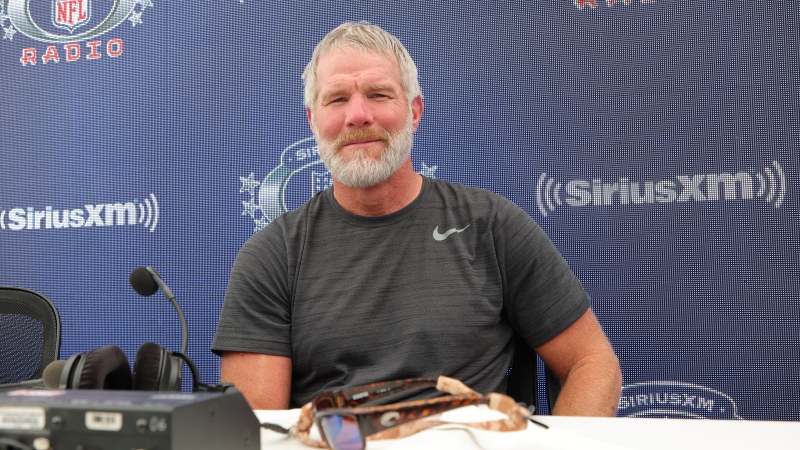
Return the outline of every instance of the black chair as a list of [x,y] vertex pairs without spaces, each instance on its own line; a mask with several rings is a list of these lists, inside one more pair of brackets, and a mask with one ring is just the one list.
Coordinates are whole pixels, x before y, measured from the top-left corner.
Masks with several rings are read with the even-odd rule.
[[[512,366],[507,381],[507,395],[528,406],[536,406],[536,414],[543,414],[539,409],[539,391],[538,360],[536,355],[522,338],[515,337],[515,351]],[[555,374],[549,368],[544,367],[546,403],[548,407],[548,413],[552,414],[553,407],[561,390],[560,382]]]
[[44,369],[50,363],[58,359],[60,347],[60,338],[61,328],[59,314],[51,301],[40,293],[19,287],[0,287],[0,390],[5,390],[28,387],[43,387],[42,378]]

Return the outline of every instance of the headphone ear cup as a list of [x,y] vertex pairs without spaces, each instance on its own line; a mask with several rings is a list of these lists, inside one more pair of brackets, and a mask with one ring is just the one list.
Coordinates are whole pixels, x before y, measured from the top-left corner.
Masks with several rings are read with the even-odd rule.
[[87,353],[74,355],[69,360],[62,374],[62,385],[68,389],[97,389],[130,390],[132,386],[132,380],[129,363],[123,351],[117,346],[110,345],[95,349]]
[[165,356],[165,349],[151,342],[146,342],[139,347],[135,358],[133,368],[133,390],[155,391],[158,390],[162,375]]
[[181,391],[181,360],[162,347],[152,342],[146,342],[140,346],[134,362],[133,373],[133,389],[149,391]]
[[58,389],[77,389],[80,376],[80,367],[82,367],[86,354],[87,353],[78,353],[71,356],[66,362],[61,372]]
[[182,368],[183,360],[172,352],[168,352],[168,365],[165,371],[166,377],[166,382],[161,390],[178,391],[182,391]]

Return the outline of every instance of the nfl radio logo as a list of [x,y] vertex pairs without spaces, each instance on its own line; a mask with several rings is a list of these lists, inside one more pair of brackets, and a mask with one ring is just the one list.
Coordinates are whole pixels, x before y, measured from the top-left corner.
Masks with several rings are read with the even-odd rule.
[[52,17],[53,24],[58,28],[65,29],[72,33],[75,29],[87,24],[91,17],[91,0],[53,0]]

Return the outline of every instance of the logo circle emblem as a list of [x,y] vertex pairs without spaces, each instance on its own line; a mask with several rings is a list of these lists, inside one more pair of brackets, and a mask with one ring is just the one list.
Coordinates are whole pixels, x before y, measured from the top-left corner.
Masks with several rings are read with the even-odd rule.
[[128,18],[134,10],[140,0],[116,0],[104,20],[93,28],[82,33],[61,35],[45,31],[35,22],[30,11],[31,0],[8,0],[7,13],[12,24],[18,31],[32,39],[52,43],[63,43],[80,41],[90,39],[103,34],[118,26]]

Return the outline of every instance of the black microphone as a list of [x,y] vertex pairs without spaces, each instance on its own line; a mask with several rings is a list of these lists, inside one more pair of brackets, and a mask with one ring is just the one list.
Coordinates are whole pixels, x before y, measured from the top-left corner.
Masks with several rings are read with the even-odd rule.
[[141,296],[151,296],[160,288],[162,292],[172,304],[176,310],[180,318],[182,330],[182,338],[181,353],[186,354],[188,339],[188,328],[186,320],[182,310],[176,300],[174,295],[171,290],[164,282],[155,269],[149,266],[145,267],[141,266],[135,268],[130,275],[130,283],[133,289]]
[[153,267],[147,266],[145,267],[141,266],[134,269],[130,276],[130,284],[137,293],[142,296],[152,296],[159,288],[170,301],[180,316],[183,334],[183,339],[181,352],[172,352],[173,356],[177,357],[185,363],[189,368],[193,378],[193,392],[200,392],[236,393],[238,391],[232,383],[221,383],[214,385],[207,385],[200,382],[199,373],[193,361],[186,355],[186,351],[188,340],[188,327],[185,317],[172,292]]

